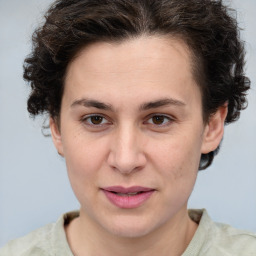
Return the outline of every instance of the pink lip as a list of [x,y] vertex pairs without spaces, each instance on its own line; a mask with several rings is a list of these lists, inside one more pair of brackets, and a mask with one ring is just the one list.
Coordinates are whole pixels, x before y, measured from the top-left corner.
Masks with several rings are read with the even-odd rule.
[[[130,188],[125,188],[121,186],[114,186],[110,187],[107,187],[102,189],[102,190],[110,202],[114,204],[116,206],[120,208],[125,208],[127,209],[136,208],[140,206],[151,197],[151,196],[155,191],[155,189],[142,187],[138,186],[128,187]],[[135,195],[129,195],[128,194],[129,193],[139,193]],[[126,194],[128,195],[119,195],[118,193]]]

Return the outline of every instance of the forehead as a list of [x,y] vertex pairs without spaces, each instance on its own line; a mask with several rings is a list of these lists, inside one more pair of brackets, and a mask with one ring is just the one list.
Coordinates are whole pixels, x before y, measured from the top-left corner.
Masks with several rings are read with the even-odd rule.
[[[101,42],[92,44],[84,48],[70,64],[67,71],[64,94],[66,90],[70,95],[78,93],[85,94],[80,96],[86,96],[92,92],[102,98],[112,94],[114,92],[120,92],[120,95],[129,95],[130,93],[141,96],[147,94],[151,96],[159,94],[159,98],[168,94],[174,94],[167,96],[189,98],[188,91],[198,91],[192,71],[192,60],[190,52],[186,44],[181,40],[164,37],[147,37],[143,37],[132,39],[117,43]],[[78,95],[73,95],[73,97],[78,97]]]
[[118,42],[99,42],[88,45],[81,50],[70,64],[67,71],[69,71],[71,66],[74,66],[73,62],[79,62],[76,64],[82,64],[88,71],[99,72],[105,71],[106,72],[112,71],[121,72],[126,72],[134,70],[136,65],[136,67],[150,67],[151,63],[157,65],[156,67],[160,68],[167,64],[170,66],[170,59],[176,58],[176,62],[184,62],[188,65],[192,64],[192,60],[189,48],[183,40],[171,38],[166,36],[142,36],[138,38],[133,38]]

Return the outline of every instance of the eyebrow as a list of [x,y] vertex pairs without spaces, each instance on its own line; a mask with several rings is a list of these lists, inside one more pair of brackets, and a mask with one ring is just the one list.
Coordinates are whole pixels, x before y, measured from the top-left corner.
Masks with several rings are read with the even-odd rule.
[[71,107],[75,107],[76,106],[81,105],[85,107],[92,107],[97,108],[103,110],[113,111],[113,107],[109,104],[104,103],[96,100],[88,99],[83,98],[83,99],[78,100],[74,101],[71,105]]
[[[142,111],[158,108],[160,107],[172,105],[177,106],[182,106],[180,107],[187,105],[183,102],[172,98],[164,98],[159,100],[143,103],[139,108],[139,110]],[[83,99],[78,100],[74,101],[71,105],[71,107],[75,107],[76,106],[81,105],[85,107],[92,107],[103,110],[109,111],[113,111],[113,108],[111,104],[107,104],[96,100],[83,98]]]
[[176,106],[180,106],[181,107],[186,105],[185,103],[179,100],[178,100],[171,98],[166,98],[162,99],[146,103],[145,103],[140,106],[140,110],[147,110],[154,109],[160,107],[172,105]]

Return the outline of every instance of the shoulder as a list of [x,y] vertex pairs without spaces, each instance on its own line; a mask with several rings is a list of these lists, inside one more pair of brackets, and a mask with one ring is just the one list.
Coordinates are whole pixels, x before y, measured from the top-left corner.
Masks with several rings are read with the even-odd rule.
[[46,226],[36,230],[23,237],[14,240],[9,242],[6,246],[1,249],[0,250],[0,256],[21,256],[36,255],[45,256],[50,254],[48,253],[47,255],[47,250],[50,246],[49,241],[52,239],[50,238],[53,228],[54,228],[54,224],[50,224]]
[[53,256],[57,255],[68,256],[73,256],[69,248],[66,238],[64,226],[67,221],[78,216],[78,212],[73,212],[61,216],[56,223],[49,224],[32,232],[25,236],[11,241],[0,250],[0,256],[30,256],[34,255],[41,256]]
[[256,255],[256,234],[253,233],[248,231],[236,229],[230,226],[225,224],[215,223],[215,225],[212,235],[213,233],[214,239],[212,239],[212,248],[215,248],[216,252],[228,252],[230,253],[226,255],[230,255],[234,256],[237,255],[251,256]]
[[225,224],[217,223],[213,222],[206,211],[207,210],[199,211],[193,211],[192,215],[196,218],[201,215],[198,229],[195,235],[196,242],[201,241],[200,255],[209,256],[214,256],[218,255],[227,256],[256,256],[256,234],[251,232],[237,229]]

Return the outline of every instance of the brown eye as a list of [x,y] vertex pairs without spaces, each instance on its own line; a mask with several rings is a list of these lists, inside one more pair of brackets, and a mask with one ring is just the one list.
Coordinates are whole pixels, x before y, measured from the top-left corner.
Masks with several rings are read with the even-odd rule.
[[82,119],[83,122],[92,126],[98,126],[108,124],[109,122],[104,116],[98,115],[89,115]]
[[155,116],[153,117],[152,118],[152,123],[157,124],[155,125],[160,125],[164,123],[166,117],[162,116]]
[[111,126],[113,124],[110,119],[104,116],[105,115],[95,114],[90,114],[81,118],[81,122],[84,127],[90,131],[101,131],[105,130]]
[[95,125],[98,125],[102,123],[103,119],[103,117],[99,116],[92,116],[91,118],[90,116],[91,123]]
[[161,127],[167,125],[171,124],[173,120],[172,118],[166,115],[154,115],[146,121],[148,122],[146,123],[153,125]]
[[91,118],[91,122],[94,124],[101,124],[101,123],[103,119],[103,117],[101,116],[92,116]]

